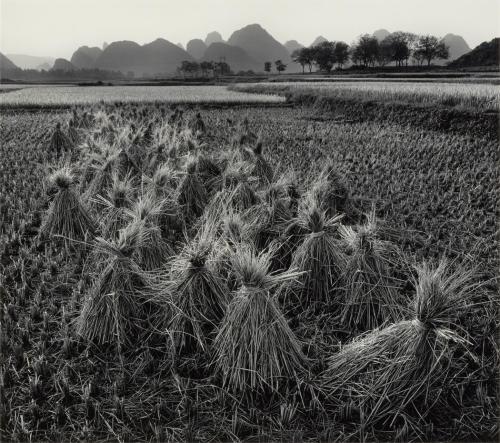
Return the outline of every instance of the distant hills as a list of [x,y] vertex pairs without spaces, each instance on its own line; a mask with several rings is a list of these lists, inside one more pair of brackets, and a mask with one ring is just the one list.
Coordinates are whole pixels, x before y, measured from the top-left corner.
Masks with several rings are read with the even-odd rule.
[[34,56],[22,54],[6,54],[6,58],[7,57],[18,67],[22,69],[38,69],[36,70],[45,69],[50,69],[55,61],[55,58],[51,57]]
[[206,37],[204,42],[207,47],[208,47],[213,43],[225,43],[225,42],[222,37],[221,34],[216,31],[215,31],[208,33]]
[[15,64],[7,57],[1,53],[0,54],[0,77],[4,77],[5,76],[7,72],[11,72],[17,69],[19,69],[19,67]]
[[263,71],[263,63],[256,60],[240,47],[219,42],[211,44],[207,49],[203,57],[203,60],[208,61],[217,61],[224,59],[229,65],[234,72],[253,70],[254,71]]
[[90,69],[95,67],[96,61],[102,53],[104,51],[98,47],[94,47],[82,46],[75,51],[72,56],[70,62],[75,66],[80,69]]
[[199,39],[192,39],[187,43],[186,48],[187,52],[195,59],[199,60],[204,56],[207,49],[207,46],[203,40]]
[[78,68],[76,68],[71,62],[66,59],[62,58],[57,58],[59,59],[56,59],[52,68],[54,70],[69,71],[73,71]]
[[500,64],[500,38],[496,38],[488,42],[484,42],[479,45],[467,53],[458,58],[450,64],[450,66],[457,67],[497,66]]
[[280,60],[286,64],[291,62],[290,54],[287,49],[258,24],[252,24],[234,32],[228,40],[228,45],[240,47],[251,57],[260,64],[262,70],[266,61],[274,62]]
[[120,41],[109,44],[103,52],[99,55],[95,61],[94,67],[99,69],[119,71],[125,73],[132,72],[137,76],[159,74],[174,73],[183,60],[193,61],[193,57],[183,49],[168,41],[161,38],[142,46],[132,41]]
[[[60,69],[66,71],[81,69],[97,69],[111,71],[120,71],[126,75],[132,73],[136,76],[165,75],[174,73],[184,60],[191,61],[216,61],[225,60],[234,72],[250,70],[261,73],[267,60],[273,64],[279,59],[286,64],[288,73],[301,72],[301,68],[291,60],[291,53],[305,46],[295,40],[290,40],[283,44],[276,40],[268,31],[258,24],[251,24],[233,32],[226,42],[218,31],[209,32],[204,40],[200,38],[191,39],[184,48],[180,43],[175,44],[162,38],[143,45],[127,40],[105,43],[100,47],[81,46],[72,55],[70,60],[15,54],[2,58],[2,71],[19,67],[25,69]],[[437,63],[446,64],[451,61],[461,59],[461,63],[479,63],[483,59],[487,61],[493,60],[491,43],[485,43],[471,51],[467,43],[461,36],[449,33],[442,38],[450,50],[450,59]],[[386,29],[378,29],[372,35],[381,41],[392,34]],[[310,45],[312,46],[328,40],[320,35]]]
[[449,54],[450,56],[447,62],[457,59],[463,55],[469,52],[471,49],[465,40],[461,36],[450,33],[444,36],[442,40],[449,48]]
[[320,35],[321,36],[316,37],[316,39],[312,42],[310,46],[315,46],[323,42],[328,41],[326,38]]
[[291,54],[296,50],[303,48],[304,46],[301,44],[296,40],[290,40],[286,42],[285,43],[284,45],[290,54]]

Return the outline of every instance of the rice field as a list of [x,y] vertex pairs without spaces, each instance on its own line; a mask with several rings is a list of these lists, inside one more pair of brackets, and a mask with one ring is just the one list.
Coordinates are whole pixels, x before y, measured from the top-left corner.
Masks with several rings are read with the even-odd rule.
[[0,328],[0,436],[7,441],[64,441],[68,440],[171,441],[495,441],[498,436],[497,378],[500,352],[496,338],[498,331],[498,142],[490,137],[366,120],[335,119],[301,106],[223,106],[216,108],[144,101],[95,103],[46,110],[3,107],[0,111]]
[[293,94],[310,93],[342,100],[393,102],[400,102],[425,106],[439,106],[458,107],[478,112],[491,110],[496,111],[500,110],[500,85],[495,84],[434,82],[430,83],[414,81],[403,82],[397,81],[375,81],[370,80],[359,82],[344,82],[340,81],[330,82],[317,82],[311,81],[306,84],[299,82],[292,82],[244,84],[236,85],[233,89],[237,91],[269,93]]
[[42,107],[59,106],[88,105],[100,103],[112,103],[116,102],[127,103],[211,103],[225,104],[244,103],[282,103],[284,98],[271,94],[262,94],[245,93],[229,90],[224,86],[84,86],[69,86],[53,85],[47,86],[2,85],[2,89],[6,86],[10,89],[17,89],[0,95],[0,107],[29,106],[38,106]]

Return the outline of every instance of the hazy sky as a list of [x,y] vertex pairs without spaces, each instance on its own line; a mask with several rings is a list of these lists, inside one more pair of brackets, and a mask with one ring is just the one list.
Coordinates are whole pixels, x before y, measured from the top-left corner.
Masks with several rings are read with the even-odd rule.
[[251,23],[259,23],[281,42],[292,39],[308,45],[320,34],[331,40],[343,40],[349,43],[362,33],[370,33],[383,27],[390,31],[403,30],[419,33],[429,33],[441,36],[449,32],[462,35],[471,47],[500,35],[500,0],[214,0],[0,0],[0,52],[63,57],[69,58],[75,49],[80,45],[101,46],[104,41],[133,40],[143,44],[160,37],[184,45],[192,38],[204,38],[209,31],[218,30],[226,40],[233,31]]

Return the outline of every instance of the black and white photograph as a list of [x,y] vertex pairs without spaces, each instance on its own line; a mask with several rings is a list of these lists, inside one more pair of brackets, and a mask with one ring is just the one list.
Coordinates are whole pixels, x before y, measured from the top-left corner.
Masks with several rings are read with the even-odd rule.
[[500,0],[0,0],[0,442],[192,443],[495,442],[499,441],[500,319]]

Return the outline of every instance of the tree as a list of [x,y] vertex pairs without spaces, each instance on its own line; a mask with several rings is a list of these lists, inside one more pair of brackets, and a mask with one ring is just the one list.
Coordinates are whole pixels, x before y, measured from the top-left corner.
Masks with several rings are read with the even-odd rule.
[[216,72],[220,75],[227,75],[231,73],[231,71],[230,66],[225,62],[222,61],[215,63],[215,68]]
[[354,47],[352,51],[352,55],[353,61],[360,62],[364,67],[374,66],[376,61],[379,57],[379,43],[376,37],[371,36],[366,33],[359,38],[358,43]]
[[335,43],[333,42],[325,41],[313,47],[312,46],[314,64],[315,63],[318,67],[321,71],[331,72],[330,71],[336,62],[335,51]]
[[415,40],[416,35],[406,32],[398,31],[391,34],[388,38],[391,48],[392,61],[396,62],[397,66],[403,66],[403,62],[407,62],[411,54],[413,48],[412,47]]
[[276,61],[275,62],[276,69],[280,75],[281,71],[282,72],[286,70],[287,65],[282,62],[281,60],[278,60]]
[[291,59],[296,63],[300,64],[302,68],[303,72],[303,75],[305,72],[305,68],[306,64],[307,64],[305,60],[302,56],[303,50],[305,48],[301,48],[293,51],[291,55]]
[[208,61],[204,61],[200,63],[200,68],[202,72],[203,75],[208,77],[209,71],[213,71],[214,68],[213,63],[214,62]]
[[303,63],[308,66],[310,74],[312,71],[312,66],[314,62],[314,49],[311,47],[305,47],[300,50],[301,51],[300,56]]
[[394,49],[392,41],[389,36],[379,43],[379,49],[377,59],[379,66],[384,66],[395,60],[394,59]]
[[349,45],[342,41],[340,41],[335,43],[334,54],[334,56],[339,68],[342,68],[345,63],[349,60]]
[[437,37],[429,35],[425,35],[418,38],[414,55],[421,59],[427,61],[427,65],[430,66],[433,59],[449,59],[449,48],[441,41]]
[[270,73],[272,68],[272,63],[268,61],[264,63],[264,71]]

